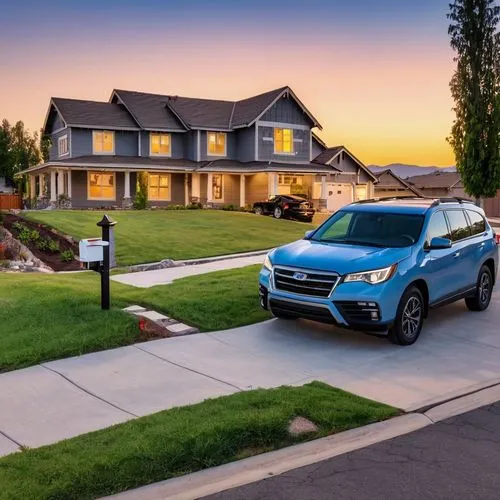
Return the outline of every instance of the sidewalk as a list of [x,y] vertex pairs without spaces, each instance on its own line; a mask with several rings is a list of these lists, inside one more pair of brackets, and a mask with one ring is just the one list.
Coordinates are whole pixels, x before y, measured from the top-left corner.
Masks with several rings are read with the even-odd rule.
[[128,273],[112,276],[111,279],[118,282],[136,287],[145,288],[172,283],[174,280],[190,276],[208,273],[223,270],[239,268],[255,264],[262,264],[264,260],[265,255],[262,254],[243,257],[233,258],[229,257],[225,259],[215,259],[207,263],[193,264],[156,270]]
[[284,385],[301,385],[314,379],[351,392],[410,411],[500,382],[500,293],[495,291],[490,309],[480,314],[467,312],[463,303],[455,303],[432,313],[417,344],[408,348],[394,346],[384,340],[305,321],[293,322],[274,320],[226,331],[163,339],[52,362],[0,375],[0,455],[12,452],[20,445],[37,447],[172,407],[192,404],[210,398],[259,387],[268,388]]

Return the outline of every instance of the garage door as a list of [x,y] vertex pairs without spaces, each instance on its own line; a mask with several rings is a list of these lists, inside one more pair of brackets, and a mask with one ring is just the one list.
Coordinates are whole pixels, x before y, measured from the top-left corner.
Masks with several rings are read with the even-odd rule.
[[333,212],[338,210],[353,201],[352,197],[352,193],[353,189],[351,184],[328,183],[327,186],[328,190],[327,205],[327,211]]

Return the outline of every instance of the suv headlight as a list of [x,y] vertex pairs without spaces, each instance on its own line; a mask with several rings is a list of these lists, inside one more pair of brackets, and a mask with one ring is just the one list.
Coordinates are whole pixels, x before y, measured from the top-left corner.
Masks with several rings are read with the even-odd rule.
[[386,281],[392,277],[398,264],[394,264],[394,265],[381,269],[357,273],[349,274],[344,277],[344,282],[365,282],[371,284],[378,284]]
[[272,264],[271,260],[269,256],[269,254],[267,254],[264,261],[263,265],[267,270],[272,271]]

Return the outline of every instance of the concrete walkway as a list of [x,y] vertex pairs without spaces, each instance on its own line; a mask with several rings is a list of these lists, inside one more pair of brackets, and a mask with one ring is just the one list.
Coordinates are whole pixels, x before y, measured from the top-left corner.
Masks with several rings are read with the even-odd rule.
[[146,271],[129,273],[112,276],[111,279],[118,282],[129,285],[142,288],[147,288],[159,285],[171,284],[174,280],[190,276],[208,273],[222,270],[239,268],[255,264],[262,264],[266,255],[261,254],[235,258],[219,259],[205,263],[188,265],[157,270]]
[[457,396],[500,381],[500,290],[495,292],[490,308],[485,313],[472,313],[460,302],[432,312],[419,341],[413,346],[405,348],[392,345],[385,340],[306,321],[294,322],[275,320],[227,331],[164,339],[58,361],[0,375],[0,454],[7,454],[21,445],[37,447],[172,407],[195,403],[210,398],[259,387],[269,388],[285,384],[300,385],[313,380],[319,380],[366,397],[391,404],[408,411]]

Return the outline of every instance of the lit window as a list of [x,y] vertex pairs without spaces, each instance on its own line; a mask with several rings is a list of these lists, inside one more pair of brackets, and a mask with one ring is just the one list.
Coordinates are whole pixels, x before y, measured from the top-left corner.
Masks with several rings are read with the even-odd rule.
[[216,200],[222,200],[223,198],[223,176],[220,174],[214,174],[212,177],[212,191],[213,199]]
[[69,153],[68,144],[68,137],[69,136],[65,135],[58,139],[58,156],[63,156]]
[[170,156],[171,152],[171,139],[170,134],[160,134],[150,133],[150,155],[157,155]]
[[218,132],[208,132],[207,135],[208,140],[207,151],[208,155],[219,156],[226,156],[226,133]]
[[170,201],[170,174],[149,174],[148,179],[148,199],[156,201]]
[[275,128],[274,131],[274,153],[293,153],[293,129]]
[[93,131],[93,153],[96,154],[100,153],[103,154],[114,154],[114,132],[110,131]]
[[291,185],[295,184],[302,185],[302,176],[290,175],[286,175],[280,174],[278,180],[278,184],[281,185]]
[[88,199],[101,200],[115,200],[115,173],[88,172]]

